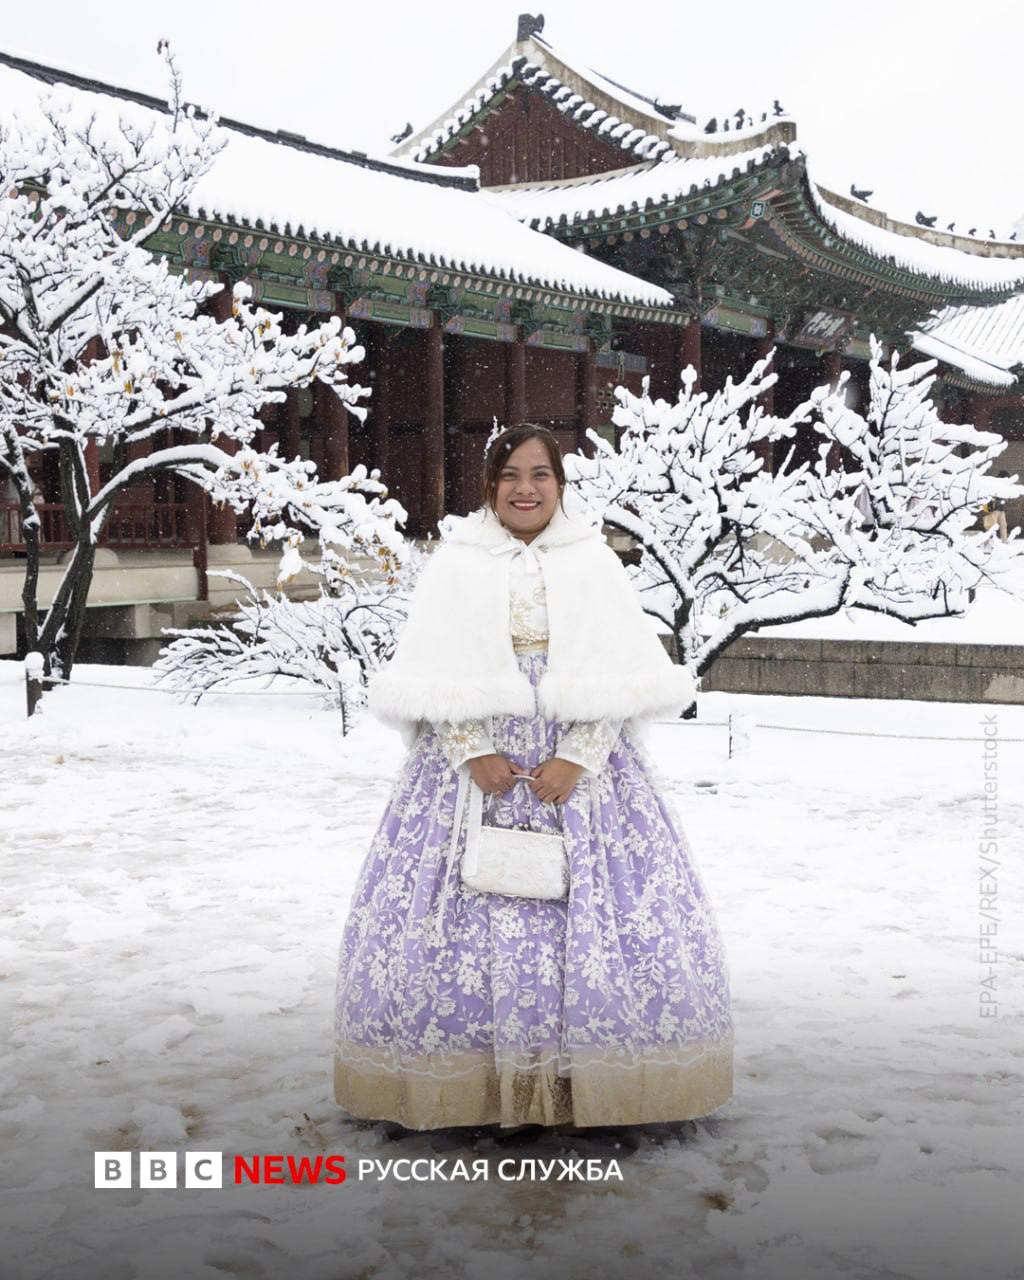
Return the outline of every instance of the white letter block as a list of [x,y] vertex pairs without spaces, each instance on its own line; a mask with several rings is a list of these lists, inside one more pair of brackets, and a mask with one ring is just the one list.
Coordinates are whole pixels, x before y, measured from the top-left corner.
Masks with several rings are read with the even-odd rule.
[[131,1152],[119,1151],[94,1151],[94,1186],[99,1189],[118,1188],[132,1188]]
[[140,1152],[140,1188],[154,1189],[175,1188],[177,1184],[177,1153],[173,1151],[155,1151],[151,1152]]
[[222,1188],[222,1153],[218,1151],[186,1151],[185,1156],[185,1187],[193,1189]]

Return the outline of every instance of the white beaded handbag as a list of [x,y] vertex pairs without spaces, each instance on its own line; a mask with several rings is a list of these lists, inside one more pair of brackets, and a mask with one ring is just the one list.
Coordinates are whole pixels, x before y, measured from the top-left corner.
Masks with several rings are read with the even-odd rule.
[[[459,780],[444,881],[435,916],[435,928],[440,935],[467,797],[469,801],[466,845],[460,867],[460,878],[470,889],[494,894],[553,900],[567,898],[569,890],[569,868],[563,833],[536,832],[515,828],[503,828],[486,825],[482,822],[483,792],[471,777],[467,763],[458,769]],[[515,774],[516,779],[529,779],[530,775]]]
[[[568,866],[563,833],[536,832],[528,829],[490,826],[483,823],[483,792],[470,775],[467,763],[459,768],[459,787],[453,823],[451,856],[454,856],[467,795],[469,803],[466,843],[460,867],[461,880],[469,887],[481,892],[546,899],[558,899],[567,897],[569,884]],[[514,774],[517,779],[532,780],[529,774]]]
[[[469,777],[469,813],[466,846],[461,865],[461,880],[476,891],[544,899],[560,899],[567,897],[569,885],[568,865],[563,834],[536,832],[529,829],[494,827],[482,822],[483,790]],[[529,779],[530,775],[515,774],[516,779]]]

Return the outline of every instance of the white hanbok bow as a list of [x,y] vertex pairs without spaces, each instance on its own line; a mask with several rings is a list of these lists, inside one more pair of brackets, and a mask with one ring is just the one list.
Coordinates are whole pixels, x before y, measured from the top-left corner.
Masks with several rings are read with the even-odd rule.
[[545,550],[544,543],[539,548],[535,548],[532,542],[528,543],[520,539],[510,535],[508,541],[490,548],[490,554],[494,556],[509,554],[520,557],[526,572],[540,572],[540,562],[537,556],[537,550]]

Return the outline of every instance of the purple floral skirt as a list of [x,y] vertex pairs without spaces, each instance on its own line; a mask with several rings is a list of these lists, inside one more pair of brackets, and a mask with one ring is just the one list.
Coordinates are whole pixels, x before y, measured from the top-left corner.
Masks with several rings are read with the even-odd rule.
[[[414,1130],[463,1125],[574,1124],[578,1126],[654,1123],[707,1115],[727,1101],[732,1091],[732,1033],[727,962],[712,910],[672,804],[659,788],[653,763],[625,727],[599,776],[582,775],[564,805],[541,802],[524,780],[502,796],[484,796],[484,823],[564,832],[571,878],[568,900],[538,900],[476,892],[463,884],[454,865],[439,938],[430,930],[445,878],[458,781],[431,726],[426,726],[409,752],[360,871],[340,944],[335,1016],[334,1077],[336,1101],[353,1117],[392,1120]],[[553,756],[563,725],[537,715],[492,717],[494,748],[525,771]],[[546,650],[519,652],[517,660],[535,688],[547,666]],[[465,817],[455,855],[465,847]]]

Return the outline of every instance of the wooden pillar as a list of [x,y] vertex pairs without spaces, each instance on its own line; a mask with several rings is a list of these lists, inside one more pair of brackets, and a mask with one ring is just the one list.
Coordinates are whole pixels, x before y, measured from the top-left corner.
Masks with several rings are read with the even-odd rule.
[[287,461],[291,461],[301,454],[301,420],[299,410],[299,396],[296,388],[289,388],[286,392],[287,399],[282,407],[282,427],[280,449],[280,456]]
[[576,367],[577,383],[577,405],[576,450],[587,457],[592,457],[595,451],[593,443],[586,437],[587,428],[596,429],[597,423],[597,377],[596,354],[588,344],[588,349],[578,354]]
[[693,394],[701,391],[701,326],[699,317],[694,317],[679,331],[678,348],[678,371],[679,375],[688,366],[693,366],[697,376],[692,388]]
[[[238,535],[236,513],[227,502],[219,504],[211,502],[207,522],[209,542],[214,545],[223,545],[236,543]],[[222,435],[212,442],[229,455],[235,455],[241,447],[237,441]]]
[[209,500],[204,488],[186,479],[185,484],[185,501],[187,506],[188,528],[188,536],[193,545],[193,564],[197,572],[197,599],[208,600],[208,557],[207,550],[210,533],[209,527],[210,511]]
[[315,390],[315,409],[323,450],[322,476],[325,480],[334,481],[342,478],[349,473],[349,413],[334,391],[323,383],[317,383]]
[[[96,436],[89,435],[86,439],[83,454],[83,458],[90,496],[94,494],[101,488],[98,441]],[[108,353],[100,336],[93,336],[84,345],[81,358],[85,365],[104,358]]]
[[[767,356],[774,345],[774,325],[769,320],[766,335],[755,340],[755,360],[760,360]],[[774,443],[764,440],[755,445],[755,451],[762,460],[764,469],[769,472],[774,472]],[[757,399],[765,415],[774,414],[774,384]]]
[[[769,320],[767,331],[764,337],[756,339],[754,351],[756,361],[765,358],[775,345],[774,327],[773,322]],[[767,414],[774,414],[775,387],[773,385],[759,397],[759,402]],[[777,351],[770,368],[770,372],[779,373],[776,365]]]
[[830,389],[834,391],[837,387],[842,370],[842,360],[841,353],[837,350],[826,353],[823,363],[825,377]]
[[424,532],[436,535],[436,526],[444,514],[444,463],[445,447],[444,424],[444,352],[443,333],[438,316],[431,328],[424,330],[425,351],[424,408],[422,432],[422,509],[420,513],[420,522]]
[[645,346],[653,365],[650,381],[651,395],[656,398],[662,398],[671,404],[677,403],[680,387],[678,376],[679,371],[676,351],[678,334],[674,327],[667,325],[648,325],[645,329]]
[[[205,524],[209,543],[213,545],[229,545],[238,541],[237,515],[228,503],[216,504],[206,498],[205,521],[199,515],[200,527]],[[233,283],[229,277],[222,276],[224,288],[210,299],[208,304],[210,312],[219,323],[231,320]],[[232,456],[238,452],[240,445],[235,439],[222,435],[210,441],[217,447]],[[200,559],[205,559],[205,548]]]
[[266,452],[276,435],[279,405],[275,403],[266,403],[256,412],[260,425],[253,438],[253,446],[259,452]]
[[101,487],[100,475],[98,442],[96,437],[90,435],[85,442],[84,459],[88,482],[90,495],[94,495]]
[[[840,351],[836,350],[828,353],[824,363],[824,370],[829,388],[833,391],[837,390],[842,369],[842,357]],[[826,469],[830,471],[838,470],[841,464],[841,447],[834,441],[830,446],[825,461]]]
[[[136,479],[129,488],[128,492],[130,496],[129,500],[138,501],[152,501],[154,497],[154,476],[150,474]],[[127,447],[127,459],[129,463],[148,457],[153,451],[153,437],[151,436],[143,440],[130,443]]]
[[219,323],[231,319],[233,303],[233,280],[225,274],[221,274],[221,282],[224,286],[219,292],[209,299],[208,305],[210,313]]
[[377,324],[372,347],[373,371],[373,392],[369,402],[369,419],[372,429],[373,466],[380,471],[382,481],[391,488],[389,444],[392,426],[393,385],[392,380],[396,366],[394,347],[403,335],[385,325]]
[[515,426],[527,419],[525,359],[526,346],[521,334],[514,341],[506,346],[505,426]]

